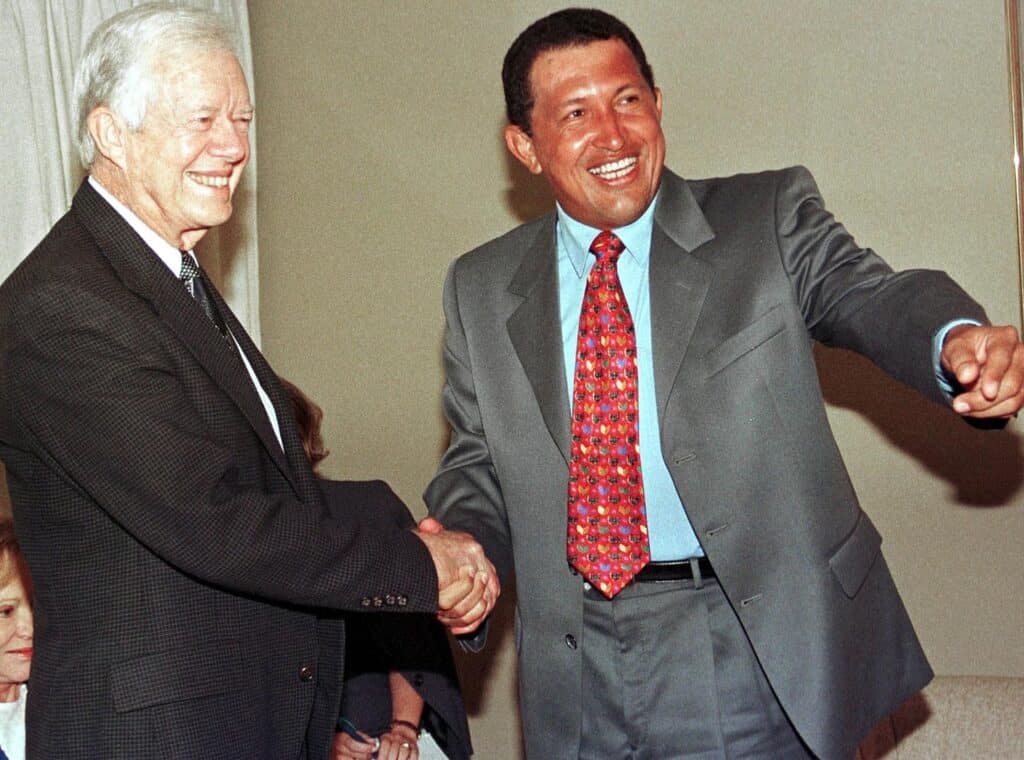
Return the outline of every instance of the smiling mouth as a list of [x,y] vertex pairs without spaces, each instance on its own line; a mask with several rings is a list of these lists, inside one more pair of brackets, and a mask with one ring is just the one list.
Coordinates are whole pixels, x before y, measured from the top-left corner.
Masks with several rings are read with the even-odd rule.
[[633,156],[616,161],[607,163],[587,170],[593,175],[608,180],[620,178],[628,174],[634,167],[637,163],[637,157]]
[[9,649],[8,654],[10,654],[25,657],[32,657],[33,653],[33,648],[24,648],[26,649],[10,650]]
[[202,186],[218,188],[225,188],[229,186],[229,176],[211,176],[198,174],[191,172],[186,172],[186,176],[194,182]]

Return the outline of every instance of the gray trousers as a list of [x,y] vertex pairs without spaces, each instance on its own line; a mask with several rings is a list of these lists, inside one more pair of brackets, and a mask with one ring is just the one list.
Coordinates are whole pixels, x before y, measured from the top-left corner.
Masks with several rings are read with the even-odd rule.
[[715,579],[632,584],[611,601],[589,587],[585,592],[582,651],[583,659],[581,760],[650,760],[760,758],[775,760],[812,757],[786,718],[759,665],[736,616]]

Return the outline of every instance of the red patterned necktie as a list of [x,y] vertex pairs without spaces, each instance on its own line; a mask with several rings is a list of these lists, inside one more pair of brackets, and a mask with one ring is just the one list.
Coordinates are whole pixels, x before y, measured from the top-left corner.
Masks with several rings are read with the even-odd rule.
[[568,562],[609,599],[617,594],[651,559],[639,457],[637,360],[634,327],[617,273],[617,262],[625,247],[619,238],[607,229],[596,237],[590,250],[598,258],[589,275],[580,318],[573,389],[572,435],[568,499]]

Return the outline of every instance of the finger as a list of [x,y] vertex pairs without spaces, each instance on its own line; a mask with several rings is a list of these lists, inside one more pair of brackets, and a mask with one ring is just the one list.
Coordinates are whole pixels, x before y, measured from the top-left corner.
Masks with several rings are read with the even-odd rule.
[[[1024,388],[1024,345],[1015,340],[1010,345],[999,349],[998,357],[992,356],[988,364],[992,364],[994,359],[998,362],[997,369],[990,371],[988,365],[983,369],[982,388],[983,392],[990,376],[993,384],[997,386],[994,392],[984,394],[997,403],[1015,396]],[[993,351],[990,355],[998,352]]]
[[487,590],[486,578],[478,573],[473,577],[467,590],[454,604],[442,609],[441,613],[445,618],[455,621],[461,619],[483,599]]
[[468,625],[449,628],[450,633],[456,636],[474,633],[482,623],[484,619],[482,619]]
[[963,416],[979,419],[1008,418],[1016,416],[1024,403],[1024,393],[1023,392],[994,404],[987,402],[970,405],[966,411],[962,411],[958,408],[960,399],[954,403],[954,409]]
[[[997,346],[991,348],[987,353],[987,358],[981,366],[978,380],[975,385],[986,399],[992,401],[996,399],[1000,392],[1000,387],[1011,367],[1014,353],[1013,346]],[[1012,394],[1005,392],[1004,397]]]
[[500,582],[496,571],[492,565],[490,574],[487,585],[489,594],[492,600],[495,601],[499,598],[501,592],[500,587]]
[[482,604],[466,615],[456,620],[449,620],[445,622],[453,634],[467,633],[475,630],[485,618],[484,614],[486,607]]
[[1001,351],[992,353],[989,364],[984,368],[981,378],[973,387],[953,398],[953,408],[960,413],[978,412],[1002,405],[1007,401],[1013,402],[1021,394],[1024,387],[1024,351],[1015,351],[1010,356]]
[[951,338],[946,341],[941,353],[941,364],[946,371],[952,374],[961,385],[968,386],[975,381],[980,370],[983,359],[979,358],[978,352],[975,348],[974,343],[964,338]]
[[473,606],[468,608],[463,612],[459,614],[445,613],[439,613],[438,618],[441,623],[447,627],[460,626],[465,625],[482,617],[487,611],[488,605],[481,597]]
[[449,618],[446,623],[454,634],[473,632],[486,618],[493,606],[493,603],[489,603],[486,598],[481,598],[481,600],[471,609],[459,618]]
[[338,733],[336,736],[336,744],[342,749],[350,755],[361,757],[369,754],[372,747],[372,739],[363,734],[359,734],[367,741],[362,743],[347,733]]
[[474,582],[472,578],[466,577],[461,577],[454,582],[447,585],[439,591],[438,603],[440,612],[448,612],[453,608],[473,590]]
[[1015,393],[1009,393],[1009,387],[1006,394],[1000,392],[995,399],[989,399],[977,389],[956,396],[953,400],[953,409],[962,415],[973,416],[984,414],[988,416],[994,416],[1014,414],[1018,409],[1018,405],[1024,397],[1024,390],[1018,388]]

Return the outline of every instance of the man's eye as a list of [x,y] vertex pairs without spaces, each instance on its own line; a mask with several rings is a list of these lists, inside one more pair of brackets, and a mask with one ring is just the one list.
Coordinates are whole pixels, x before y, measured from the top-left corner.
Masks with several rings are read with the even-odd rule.
[[14,611],[14,606],[5,606],[0,608],[0,617],[6,618],[11,616]]
[[584,113],[583,109],[574,109],[568,113],[566,117],[567,120],[575,120],[583,117]]

